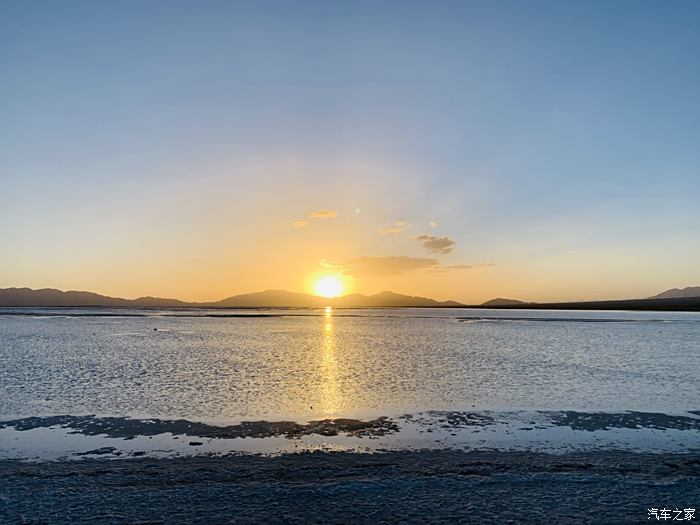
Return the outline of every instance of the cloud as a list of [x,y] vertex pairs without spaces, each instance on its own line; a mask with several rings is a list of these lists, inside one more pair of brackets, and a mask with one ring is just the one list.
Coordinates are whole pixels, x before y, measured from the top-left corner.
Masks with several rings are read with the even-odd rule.
[[413,237],[413,239],[421,242],[422,246],[430,253],[435,253],[446,254],[450,253],[454,250],[455,242],[454,240],[448,237],[439,237],[428,235],[421,235]]
[[378,229],[377,232],[381,235],[399,235],[404,232],[404,230],[409,226],[409,222],[400,220],[396,222],[391,226],[386,227]]
[[296,228],[303,228],[307,226],[308,225],[308,221],[301,220],[297,220],[292,223],[292,226]]
[[471,265],[467,264],[459,264],[435,267],[430,271],[442,273],[451,271],[455,271],[468,270],[496,266],[496,264],[492,262],[488,262],[486,263],[480,263]]
[[414,271],[445,272],[464,270],[493,265],[495,263],[484,263],[473,265],[461,264],[442,266],[436,258],[422,258],[406,256],[363,256],[351,259],[343,263],[338,263],[322,261],[321,265],[328,269],[332,269],[350,277],[359,278],[386,278]]
[[351,259],[341,265],[336,265],[346,274],[353,277],[364,278],[389,277],[412,271],[423,269],[427,269],[439,266],[439,262],[435,259],[431,258],[420,258],[404,256],[371,257],[365,256]]
[[327,210],[320,210],[309,213],[308,218],[315,219],[325,219],[334,218],[338,215],[337,211]]

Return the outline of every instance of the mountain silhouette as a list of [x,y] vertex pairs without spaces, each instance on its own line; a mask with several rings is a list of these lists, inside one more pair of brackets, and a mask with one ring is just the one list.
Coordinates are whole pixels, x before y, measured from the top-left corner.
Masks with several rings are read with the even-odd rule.
[[178,307],[189,306],[189,303],[173,299],[149,297],[143,297],[131,300],[106,296],[91,292],[81,291],[64,291],[53,289],[8,288],[0,290],[0,306],[54,307],[73,307],[84,306],[107,307]]
[[488,301],[480,305],[467,305],[454,301],[439,301],[428,298],[399,294],[387,291],[372,295],[354,294],[333,298],[326,298],[310,294],[280,290],[273,290],[237,295],[219,301],[209,302],[188,302],[170,298],[144,297],[129,299],[107,296],[85,291],[64,291],[53,289],[10,288],[0,289],[0,307],[102,307],[163,308],[319,308],[327,306],[344,308],[381,307],[461,307],[507,309],[530,309],[641,310],[700,311],[700,287],[689,287],[682,290],[672,289],[647,299],[544,303],[535,303],[499,298]]
[[668,299],[683,298],[700,297],[700,286],[695,286],[693,287],[688,287],[681,289],[675,288],[667,290],[661,293],[654,296],[649,297],[649,299]]
[[529,303],[522,301],[513,299],[501,298],[495,298],[485,302],[480,305],[483,306],[508,306],[525,305]]
[[326,306],[347,307],[440,307],[463,306],[455,301],[438,301],[428,298],[404,295],[386,291],[374,295],[352,294],[335,298],[326,298],[309,294],[279,290],[270,290],[233,296],[216,302],[187,302],[174,299],[151,297],[142,297],[135,299],[116,298],[85,291],[64,291],[53,289],[8,288],[0,290],[0,306],[9,307],[153,307],[171,308],[186,307],[234,308],[275,307],[321,308]]

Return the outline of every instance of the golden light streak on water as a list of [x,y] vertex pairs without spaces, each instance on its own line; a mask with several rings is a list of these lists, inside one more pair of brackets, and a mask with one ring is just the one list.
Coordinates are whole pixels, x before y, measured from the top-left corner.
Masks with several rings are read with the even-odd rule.
[[332,308],[329,306],[325,307],[323,342],[321,367],[322,381],[322,387],[321,396],[322,410],[324,418],[333,418],[338,417],[341,401],[338,389],[338,366],[336,354],[335,334],[333,328],[333,323]]

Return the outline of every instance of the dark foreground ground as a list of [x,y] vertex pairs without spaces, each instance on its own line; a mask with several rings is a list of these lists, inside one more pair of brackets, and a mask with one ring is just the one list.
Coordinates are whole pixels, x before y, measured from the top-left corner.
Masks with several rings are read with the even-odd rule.
[[[698,508],[700,504],[700,454],[635,454],[627,452],[594,452],[560,455],[508,452],[466,452],[442,451],[367,453],[304,453],[274,457],[246,456],[66,461],[55,463],[26,463],[0,460],[0,523],[247,523],[252,522],[281,523],[473,522],[480,523],[649,523],[648,508]],[[700,523],[697,510],[695,519],[684,523]]]

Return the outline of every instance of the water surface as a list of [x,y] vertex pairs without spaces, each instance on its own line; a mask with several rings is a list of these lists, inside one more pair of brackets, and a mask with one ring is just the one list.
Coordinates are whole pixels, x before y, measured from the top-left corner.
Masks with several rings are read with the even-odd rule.
[[0,418],[63,414],[90,414],[234,421],[261,419],[307,421],[322,418],[392,416],[429,410],[510,409],[636,410],[676,412],[700,408],[700,313],[491,310],[457,309],[290,310],[145,310],[0,308]]

